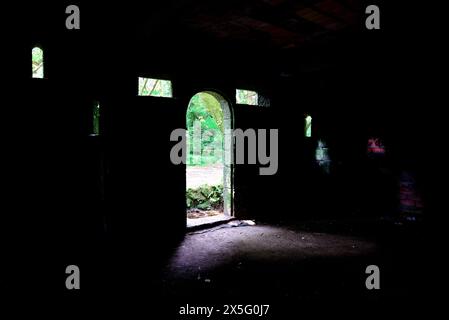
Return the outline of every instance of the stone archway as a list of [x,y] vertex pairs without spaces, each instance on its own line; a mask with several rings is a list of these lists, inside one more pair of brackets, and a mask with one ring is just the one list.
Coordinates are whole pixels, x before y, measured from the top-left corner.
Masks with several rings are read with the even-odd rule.
[[[232,136],[233,118],[230,103],[221,95],[213,91],[203,91],[194,95],[190,101],[186,113],[186,120],[188,152],[186,171],[187,202],[188,214],[187,225],[189,226],[228,219],[233,216],[233,170],[232,161],[233,157]],[[218,213],[213,212],[221,217],[203,219],[201,222],[195,215],[196,211],[202,219],[206,206],[199,205],[201,210],[197,210],[191,200],[193,192],[194,198],[200,188],[206,185],[219,187],[222,204]],[[200,145],[196,142],[201,135],[202,140]],[[206,144],[212,140],[215,147]],[[208,134],[209,128],[213,127],[212,133]],[[214,188],[211,192],[218,190]]]

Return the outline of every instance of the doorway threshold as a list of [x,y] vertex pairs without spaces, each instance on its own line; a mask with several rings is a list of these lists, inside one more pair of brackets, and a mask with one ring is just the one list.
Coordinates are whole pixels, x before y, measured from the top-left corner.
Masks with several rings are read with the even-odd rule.
[[214,216],[201,218],[191,219],[187,218],[187,229],[190,231],[194,229],[213,227],[224,222],[229,222],[229,221],[234,219],[234,217],[228,216],[224,214]]

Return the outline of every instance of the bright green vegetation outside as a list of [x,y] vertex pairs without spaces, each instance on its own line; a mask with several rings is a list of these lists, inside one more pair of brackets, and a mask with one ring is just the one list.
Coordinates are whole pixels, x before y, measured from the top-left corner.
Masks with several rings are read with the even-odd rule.
[[258,93],[254,91],[238,89],[236,91],[236,102],[239,104],[254,105],[258,105]]
[[139,77],[139,89],[138,96],[145,96],[164,97],[169,98],[173,97],[172,89],[172,85],[171,81],[158,79],[146,78]]
[[[187,158],[187,165],[192,166],[206,166],[223,163],[223,157],[222,153],[224,130],[224,124],[223,111],[219,101],[213,95],[203,92],[197,94],[191,99],[186,116],[187,136],[187,145],[188,149]],[[194,135],[202,137],[201,142],[201,153],[194,154],[193,141]],[[218,145],[221,152],[213,152],[213,150],[217,150]],[[212,133],[210,135],[206,134],[208,132]],[[200,128],[200,132],[195,132],[195,130],[199,131]]]
[[223,207],[223,185],[214,186],[204,185],[194,189],[189,188],[186,192],[186,203],[188,209],[199,209],[204,210],[219,209]]
[[32,49],[32,77],[35,78],[44,78],[44,68],[43,63],[44,65],[43,55],[43,51],[40,47],[36,47]]

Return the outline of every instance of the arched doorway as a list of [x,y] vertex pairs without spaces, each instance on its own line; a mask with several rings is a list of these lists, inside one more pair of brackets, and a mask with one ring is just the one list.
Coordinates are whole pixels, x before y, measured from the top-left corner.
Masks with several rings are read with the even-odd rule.
[[218,93],[211,91],[205,91],[195,94],[190,100],[186,114],[187,155],[186,170],[186,184],[187,226],[190,227],[230,219],[233,215],[233,172],[232,161],[233,157],[232,138],[232,129],[233,125],[231,108],[226,99]]

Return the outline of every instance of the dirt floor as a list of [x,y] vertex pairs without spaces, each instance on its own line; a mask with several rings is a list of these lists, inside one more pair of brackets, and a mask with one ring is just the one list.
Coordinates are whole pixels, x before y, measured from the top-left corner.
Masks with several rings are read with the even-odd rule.
[[[225,225],[188,234],[175,252],[165,271],[165,279],[170,295],[187,296],[193,291],[206,296],[214,291],[216,295],[242,298],[266,292],[272,297],[274,292],[279,298],[292,296],[309,297],[322,289],[336,292],[349,282],[341,281],[342,277],[351,277],[351,283],[357,283],[357,291],[364,286],[365,279],[363,274],[367,265],[366,258],[375,256],[378,250],[376,243],[355,237],[312,232],[297,231],[284,227],[264,225],[232,227]],[[317,272],[319,267],[323,272]],[[321,263],[327,261],[326,265]]]
[[[408,269],[410,256],[401,247],[404,243],[389,243],[386,251],[383,245],[391,240],[380,240],[376,229],[370,237],[368,230],[359,230],[364,237],[357,236],[357,229],[352,226],[336,226],[331,223],[323,227],[323,223],[300,228],[294,226],[264,225],[231,227],[229,223],[221,226],[189,233],[175,250],[162,274],[163,288],[163,296],[172,301],[184,301],[208,303],[222,303],[229,301],[237,301],[241,303],[259,303],[269,301],[292,308],[299,303],[304,306],[323,302],[360,305],[400,303],[413,300],[416,296],[413,285],[408,282],[410,273],[417,272],[419,267]],[[382,290],[376,292],[367,290],[365,285],[367,265],[379,265],[382,272]],[[386,233],[381,236],[389,237]]]
[[[189,232],[169,244],[158,237],[133,251],[134,246],[124,246],[119,253],[115,248],[107,263],[92,274],[84,273],[84,292],[89,292],[89,285],[96,284],[102,290],[91,299],[96,306],[98,296],[106,296],[109,311],[125,308],[126,314],[133,312],[150,317],[162,313],[161,319],[206,319],[206,317],[179,317],[179,308],[186,305],[223,307],[224,304],[269,304],[272,309],[268,317],[215,316],[209,319],[327,319],[340,318],[347,319],[350,312],[356,315],[356,319],[365,319],[375,311],[381,319],[395,308],[398,319],[404,319],[404,310],[413,313],[415,307],[425,307],[424,296],[430,296],[433,292],[426,289],[431,273],[426,271],[429,266],[437,266],[422,258],[428,249],[422,229],[404,224],[399,225],[385,221],[356,222],[352,221],[318,221],[272,224],[257,222],[256,226],[249,226],[236,220],[216,226]],[[376,265],[380,268],[381,290],[368,291],[365,284],[367,278],[366,269],[370,265]]]
[[311,258],[328,257],[353,257],[371,254],[377,249],[376,244],[351,237],[338,236],[320,233],[298,232],[279,227],[267,226],[257,226],[231,227],[225,226],[188,234],[171,261],[169,266],[168,275],[176,279],[199,280],[213,280],[215,271],[219,266],[233,264],[234,270],[242,270],[256,261],[260,263],[269,263],[273,261],[280,263],[286,262],[290,264]]

